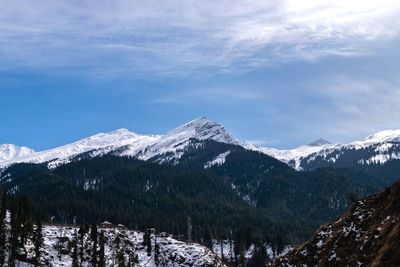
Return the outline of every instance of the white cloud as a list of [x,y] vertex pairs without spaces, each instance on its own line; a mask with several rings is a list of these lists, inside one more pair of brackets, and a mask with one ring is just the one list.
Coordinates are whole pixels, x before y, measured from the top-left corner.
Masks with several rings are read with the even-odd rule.
[[277,64],[293,60],[316,60],[326,56],[356,56],[374,52],[371,43],[399,37],[400,2],[391,0],[374,1],[370,0],[334,0],[241,1],[237,0],[209,1],[185,1],[181,0],[149,1],[130,1],[126,0],[106,1],[48,1],[6,0],[0,2],[0,61],[0,71],[11,67],[68,68],[88,68],[95,75],[130,75],[144,73],[155,75],[165,75],[185,73],[206,68],[212,68],[223,71],[237,71],[265,64]]

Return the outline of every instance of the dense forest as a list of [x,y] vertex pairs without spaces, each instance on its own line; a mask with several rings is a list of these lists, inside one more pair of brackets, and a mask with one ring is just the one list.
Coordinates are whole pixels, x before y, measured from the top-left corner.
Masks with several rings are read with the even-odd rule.
[[279,250],[291,240],[300,239],[303,232],[302,225],[293,222],[277,220],[268,216],[264,210],[250,206],[238,196],[229,183],[222,177],[203,170],[158,165],[128,158],[107,156],[99,158],[81,160],[50,171],[45,165],[27,164],[18,164],[11,167],[4,173],[12,183],[5,183],[6,190],[20,194],[26,194],[32,201],[33,207],[40,207],[46,219],[53,222],[90,224],[105,221],[124,224],[128,227],[144,230],[154,228],[159,232],[168,232],[178,237],[187,238],[187,218],[190,217],[193,225],[192,240],[210,246],[212,239],[238,239],[247,247],[252,243],[269,243]]
[[[23,196],[16,197],[7,195],[4,191],[0,191],[1,202],[0,203],[0,266],[6,266],[15,267],[17,261],[22,261],[31,263],[33,265],[37,266],[41,265],[42,248],[43,244],[42,225],[40,214],[32,208],[27,197]],[[25,248],[25,243],[29,240],[32,244],[33,250],[33,254],[29,258],[28,252]]]

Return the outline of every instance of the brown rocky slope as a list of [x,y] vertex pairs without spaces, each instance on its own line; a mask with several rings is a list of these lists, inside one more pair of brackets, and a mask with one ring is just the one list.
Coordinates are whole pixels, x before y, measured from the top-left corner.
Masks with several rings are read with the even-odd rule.
[[321,227],[311,239],[284,256],[277,259],[269,265],[274,267],[281,266],[382,266],[400,266],[400,180],[381,193],[371,196],[356,202],[350,210],[343,216],[334,222]]

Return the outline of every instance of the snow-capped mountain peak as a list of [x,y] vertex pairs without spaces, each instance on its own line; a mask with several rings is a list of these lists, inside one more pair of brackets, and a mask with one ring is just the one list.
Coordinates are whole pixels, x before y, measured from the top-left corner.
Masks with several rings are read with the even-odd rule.
[[354,141],[347,144],[333,144],[321,142],[318,140],[306,146],[301,146],[295,149],[285,150],[263,149],[264,153],[268,154],[288,164],[298,170],[307,169],[311,169],[319,167],[336,166],[336,163],[342,167],[369,164],[385,164],[386,162],[400,159],[400,129],[398,130],[387,130],[375,133],[370,135],[364,139],[359,141]]
[[[72,143],[59,147],[39,152],[35,152],[29,148],[6,144],[0,146],[0,169],[15,163],[24,162],[39,163],[48,162],[48,167],[54,167],[60,164],[67,163],[77,156],[84,153],[91,157],[100,156],[111,152],[115,155],[135,157],[144,160],[151,160],[161,163],[167,163],[176,164],[193,144],[196,148],[199,144],[190,141],[194,139],[199,141],[210,140],[228,144],[241,146],[246,149],[264,153],[284,162],[298,170],[311,169],[317,166],[323,166],[340,162],[343,154],[366,150],[356,159],[357,164],[384,163],[390,160],[400,159],[400,130],[388,130],[375,133],[360,141],[355,141],[348,144],[333,144],[323,139],[319,139],[307,145],[303,145],[293,149],[282,150],[265,147],[257,147],[236,139],[220,124],[204,117],[200,117],[174,129],[163,135],[143,135],[132,132],[124,128],[104,133],[99,133]],[[315,165],[316,160],[320,163]]]
[[164,135],[143,135],[132,132],[124,128],[104,133],[99,133],[63,146],[39,152],[20,154],[16,154],[11,157],[0,158],[0,168],[7,166],[13,163],[24,162],[38,163],[49,162],[49,167],[54,167],[60,164],[67,163],[73,158],[83,153],[89,153],[92,157],[106,154],[112,152],[117,155],[124,156],[131,156],[146,160],[157,157],[159,162],[177,162],[186,150],[190,143],[190,139],[196,139],[200,141],[209,140],[243,146],[251,149],[253,147],[237,140],[221,125],[204,117],[200,117],[168,132]]
[[177,163],[189,146],[192,138],[200,141],[207,140],[213,140],[219,142],[236,145],[244,146],[248,145],[237,140],[221,125],[204,117],[202,117],[191,121],[170,131],[154,140],[154,143],[147,146],[139,151],[137,148],[127,148],[129,149],[121,154],[124,155],[136,156],[141,159],[146,160],[156,157],[160,157],[157,162],[164,162]]
[[0,167],[4,167],[13,163],[24,162],[39,163],[48,162],[52,162],[50,166],[56,166],[63,163],[67,163],[73,157],[83,153],[90,152],[94,153],[93,156],[95,156],[107,153],[119,147],[125,146],[129,144],[134,144],[141,141],[147,141],[148,139],[152,139],[155,137],[136,134],[126,129],[120,129],[105,133],[99,133],[72,143],[55,148],[38,152],[16,154],[12,157],[5,158],[0,161]]
[[185,138],[195,138],[199,140],[209,140],[209,139],[220,142],[232,144],[238,144],[239,142],[221,125],[204,117],[199,118],[189,122],[168,132],[165,136],[179,136]]
[[387,130],[379,132],[373,134],[368,136],[364,141],[369,142],[373,142],[377,143],[382,142],[400,142],[400,129],[396,130]]
[[0,162],[3,161],[7,161],[13,159],[13,158],[18,157],[25,156],[34,153],[34,150],[30,148],[22,146],[22,147],[17,146],[13,144],[4,144],[0,145]]
[[320,138],[314,141],[307,145],[312,146],[320,146],[330,144],[332,143],[324,139]]

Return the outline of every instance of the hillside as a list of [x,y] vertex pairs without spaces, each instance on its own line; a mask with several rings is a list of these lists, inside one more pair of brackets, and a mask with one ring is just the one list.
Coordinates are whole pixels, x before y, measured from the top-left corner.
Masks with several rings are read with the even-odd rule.
[[327,168],[310,171],[296,171],[280,161],[263,153],[228,144],[220,143],[211,140],[201,141],[192,140],[177,166],[192,167],[207,170],[219,176],[225,177],[240,197],[252,206],[264,209],[269,217],[297,221],[301,221],[304,228],[308,227],[308,231],[341,215],[351,204],[351,196],[356,198],[363,197],[381,190],[382,186],[377,180],[375,176],[367,175],[362,171],[347,169]]
[[334,222],[321,227],[311,239],[291,252],[287,255],[276,260],[271,266],[397,266],[400,261],[400,248],[399,243],[400,221],[400,182],[396,182],[395,184],[381,193],[371,196],[357,202],[345,215]]
[[75,217],[78,223],[94,223],[106,220],[117,223],[122,223],[129,227],[143,230],[150,227],[176,235],[186,235],[187,227],[187,217],[191,216],[193,223],[193,240],[206,243],[213,238],[222,240],[239,231],[246,231],[252,234],[246,236],[246,242],[261,240],[275,243],[278,237],[287,240],[302,240],[304,234],[298,224],[289,220],[280,220],[276,217],[268,216],[264,210],[248,205],[232,188],[230,183],[222,177],[207,171],[187,168],[160,165],[124,157],[105,156],[89,159],[84,159],[49,170],[46,165],[24,164],[13,165],[2,174],[0,180],[6,191],[18,195],[27,195],[31,200],[33,205],[41,209],[47,220],[54,216],[55,221],[62,223],[72,223]]
[[[217,255],[207,248],[196,243],[190,243],[179,241],[165,233],[157,234],[152,233],[150,236],[150,243],[146,243],[144,239],[146,236],[143,232],[126,229],[124,226],[100,225],[97,229],[96,248],[97,266],[142,266],[153,267],[159,266],[170,267],[180,266],[195,267],[226,267],[217,256]],[[53,266],[57,267],[66,266],[74,266],[74,259],[79,266],[93,266],[93,251],[94,241],[92,231],[89,226],[83,227],[59,225],[44,225],[42,229],[43,244],[40,250],[41,256],[39,261],[41,266]],[[20,248],[20,253],[17,257],[16,265],[21,266],[35,266],[34,262],[35,252],[34,241],[31,236],[28,236]],[[100,260],[102,253],[104,253],[104,259]],[[105,263],[100,265],[100,261]],[[6,252],[6,260],[8,253]]]

